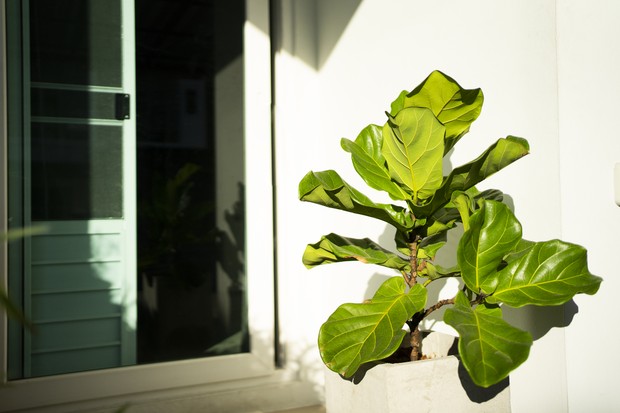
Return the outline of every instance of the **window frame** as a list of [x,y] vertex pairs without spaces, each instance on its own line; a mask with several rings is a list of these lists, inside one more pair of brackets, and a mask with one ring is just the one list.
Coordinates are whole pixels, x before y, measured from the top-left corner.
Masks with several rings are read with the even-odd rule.
[[[7,369],[7,318],[3,311],[0,320],[0,365],[3,375],[0,385],[0,412],[72,403],[90,403],[107,398],[131,400],[139,394],[146,393],[159,398],[166,394],[175,394],[193,389],[212,390],[223,389],[242,388],[264,382],[272,382],[281,376],[275,365],[275,328],[274,231],[272,180],[271,111],[271,51],[269,29],[269,0],[247,0],[244,30],[244,139],[246,202],[246,262],[248,319],[251,351],[247,353],[153,364],[131,366],[12,381],[7,383],[4,373]],[[1,150],[0,155],[1,176],[0,183],[0,231],[6,231],[7,215],[7,112],[6,46],[3,41],[0,45],[1,67],[0,96],[4,110],[0,111]],[[5,288],[7,284],[7,246],[3,244],[0,256],[0,281]],[[6,39],[6,0],[0,0],[0,32]],[[123,19],[134,19],[133,8],[124,6]],[[132,111],[135,116],[135,102],[132,102]],[[252,208],[252,201],[261,205]]]

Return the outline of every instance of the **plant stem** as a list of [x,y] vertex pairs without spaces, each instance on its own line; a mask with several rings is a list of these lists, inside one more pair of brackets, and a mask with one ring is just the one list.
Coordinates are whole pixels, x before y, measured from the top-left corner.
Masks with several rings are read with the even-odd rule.
[[426,318],[429,315],[436,310],[440,308],[445,305],[452,304],[454,304],[455,300],[455,298],[450,298],[452,299],[446,299],[438,301],[437,303],[427,309],[424,313],[422,317],[422,319]]
[[422,341],[421,332],[419,329],[419,323],[430,314],[445,305],[454,304],[455,298],[447,299],[439,301],[435,304],[424,311],[414,315],[408,324],[411,330],[410,343],[411,347],[410,360],[415,361],[419,360],[421,356],[421,347]]
[[421,356],[421,344],[422,340],[421,333],[417,325],[411,333],[410,339],[410,343],[412,348],[410,355],[410,360],[415,361],[419,360]]
[[418,245],[421,239],[421,235],[415,235],[414,239],[409,245],[410,250],[410,254],[409,258],[410,260],[411,272],[408,277],[405,277],[407,283],[409,287],[413,287],[417,282],[418,263],[417,262],[418,249]]
[[[455,303],[456,296],[452,298],[441,300],[425,310],[415,314],[407,323],[409,325],[411,333],[410,338],[410,343],[411,347],[410,360],[415,361],[419,360],[422,355],[421,350],[422,339],[419,327],[420,322],[427,317],[433,312],[446,305],[451,305]],[[484,302],[486,295],[483,294],[475,296],[477,297],[469,302],[472,306]]]

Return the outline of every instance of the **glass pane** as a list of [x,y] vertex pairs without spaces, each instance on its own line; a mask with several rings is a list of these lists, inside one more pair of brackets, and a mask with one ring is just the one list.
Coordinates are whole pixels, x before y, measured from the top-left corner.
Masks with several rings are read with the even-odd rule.
[[85,91],[38,88],[33,88],[31,92],[31,115],[34,117],[50,117],[71,118],[88,119],[86,118],[112,120],[116,119],[116,94],[112,93],[89,92]]
[[122,83],[122,67],[119,63],[122,59],[121,14],[121,1],[81,0],[30,0],[30,22],[31,78],[33,82],[43,82],[86,85],[111,86],[121,87]]
[[138,0],[136,4],[136,23],[138,183],[138,256],[139,260],[138,359],[140,363],[249,351],[245,309],[243,158],[243,132],[242,31],[244,19],[244,1],[176,1]]
[[122,128],[118,126],[40,123],[32,123],[31,130],[32,221],[89,219],[96,218],[122,218]]

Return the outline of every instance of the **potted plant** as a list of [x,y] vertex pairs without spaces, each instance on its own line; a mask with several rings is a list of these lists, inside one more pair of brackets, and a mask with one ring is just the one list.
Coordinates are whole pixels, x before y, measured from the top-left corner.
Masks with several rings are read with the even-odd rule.
[[[354,261],[386,267],[400,274],[387,279],[369,301],[342,304],[320,328],[318,343],[321,357],[328,368],[345,378],[350,378],[373,362],[384,360],[406,346],[412,362],[424,358],[420,322],[445,305],[443,321],[458,332],[458,359],[477,387],[486,388],[501,382],[528,357],[532,339],[530,334],[511,325],[502,319],[502,306],[557,306],[565,303],[578,293],[595,294],[602,280],[588,271],[586,251],[583,247],[558,240],[536,242],[522,239],[521,225],[510,208],[502,202],[502,193],[497,190],[478,191],[475,185],[527,154],[530,146],[525,139],[509,136],[498,140],[476,159],[443,175],[442,160],[467,132],[480,113],[483,101],[482,90],[465,90],[453,79],[436,70],[411,92],[403,91],[392,104],[384,126],[370,125],[363,129],[355,140],[341,139],[341,147],[351,155],[354,168],[369,187],[388,193],[394,204],[376,203],[344,181],[335,171],[309,172],[299,183],[299,196],[301,200],[380,220],[394,227],[396,251],[391,251],[368,239],[347,238],[333,233],[322,237],[317,243],[308,245],[303,255],[303,263],[309,268],[337,262]],[[447,277],[459,277],[462,288],[453,298],[427,303],[427,289],[432,283]],[[458,227],[463,228],[455,253],[457,266],[445,268],[435,259],[437,252],[445,245],[448,232]]]

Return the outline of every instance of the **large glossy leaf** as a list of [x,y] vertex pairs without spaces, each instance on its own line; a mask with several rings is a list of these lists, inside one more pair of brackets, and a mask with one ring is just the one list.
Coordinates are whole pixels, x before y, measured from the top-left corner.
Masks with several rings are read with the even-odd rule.
[[401,230],[406,230],[414,227],[414,221],[410,214],[402,207],[386,204],[375,203],[360,192],[350,186],[333,170],[318,172],[310,172],[304,176],[299,185],[299,200],[316,203],[321,205],[379,219],[392,225]]
[[406,108],[397,113],[395,117],[390,117],[383,129],[383,143],[382,152],[386,160],[391,178],[410,189],[413,194],[413,202],[418,203],[433,196],[435,192],[441,185],[443,179],[442,166],[445,127],[438,121],[430,110],[425,108]]
[[303,255],[303,263],[308,269],[323,264],[348,261],[359,261],[363,263],[374,264],[401,271],[409,272],[411,267],[408,261],[390,251],[383,248],[368,238],[360,239],[346,238],[333,233],[322,237],[320,241],[314,244],[309,244],[306,248]]
[[521,239],[515,248],[508,253],[504,258],[505,263],[510,263],[521,258],[530,251],[530,250],[537,242]]
[[469,228],[469,220],[472,210],[474,209],[473,204],[474,199],[466,194],[465,192],[459,191],[455,191],[452,195],[451,199],[451,203],[458,212],[460,217],[460,221],[462,222],[464,231],[467,231]]
[[344,150],[351,153],[354,167],[358,173],[370,187],[388,192],[392,199],[399,200],[406,200],[412,196],[406,192],[397,184],[391,179],[389,171],[386,165],[386,161],[381,151],[383,140],[382,131],[382,127],[375,125],[370,125],[362,130],[354,142],[344,138],[341,141],[341,145]]
[[[429,236],[444,232],[454,227],[456,222],[463,221],[456,205],[452,201],[435,211],[431,217],[426,219],[426,235]],[[474,187],[472,187],[463,193],[470,199],[470,203],[475,207],[482,200],[486,199],[500,201],[503,199],[503,195],[501,191],[493,189],[487,190],[480,192]]]
[[496,201],[486,200],[482,202],[481,208],[472,215],[470,221],[470,229],[464,233],[459,242],[457,253],[457,260],[462,272],[462,279],[470,290],[487,294],[493,293],[499,281],[497,270],[505,256],[516,247],[521,239],[521,226],[511,210],[505,205]]
[[480,114],[483,102],[483,92],[479,89],[464,89],[452,78],[438,71],[434,71],[422,83],[409,93],[403,91],[391,106],[391,115],[395,116],[401,109],[409,107],[423,107],[431,109],[434,114],[446,128],[444,153],[448,152],[460,138],[468,131],[470,126]]
[[460,336],[458,346],[460,356],[464,366],[476,384],[483,387],[488,387],[501,381],[528,358],[532,340],[530,334],[506,323],[501,317],[500,307],[488,308],[484,305],[478,305],[474,310],[464,294],[459,291],[454,307],[446,309],[444,316],[444,321],[456,329]]
[[409,291],[402,277],[392,277],[385,281],[380,287],[371,301],[359,304],[350,303],[341,305],[322,326],[319,333],[318,343],[321,356],[327,367],[345,377],[351,377],[363,363],[382,359],[392,354],[400,345],[406,333],[402,328],[407,320],[423,309],[426,303],[426,290],[422,285],[416,284]]
[[488,148],[485,152],[472,162],[455,168],[444,180],[440,188],[436,191],[435,195],[429,204],[419,207],[413,206],[412,209],[415,215],[420,218],[428,216],[446,204],[451,200],[451,195],[456,191],[466,191],[515,161],[521,158],[529,153],[529,145],[526,140],[518,137],[509,136],[506,138],[501,138]]
[[587,266],[587,252],[583,247],[557,240],[528,244],[521,244],[524,248],[520,254],[511,255],[508,265],[499,272],[498,277],[499,282],[493,295],[487,298],[489,302],[502,302],[514,307],[520,307],[526,305],[539,305],[543,306],[560,305],[568,301],[577,293],[593,294],[597,292],[602,279],[590,273]]

